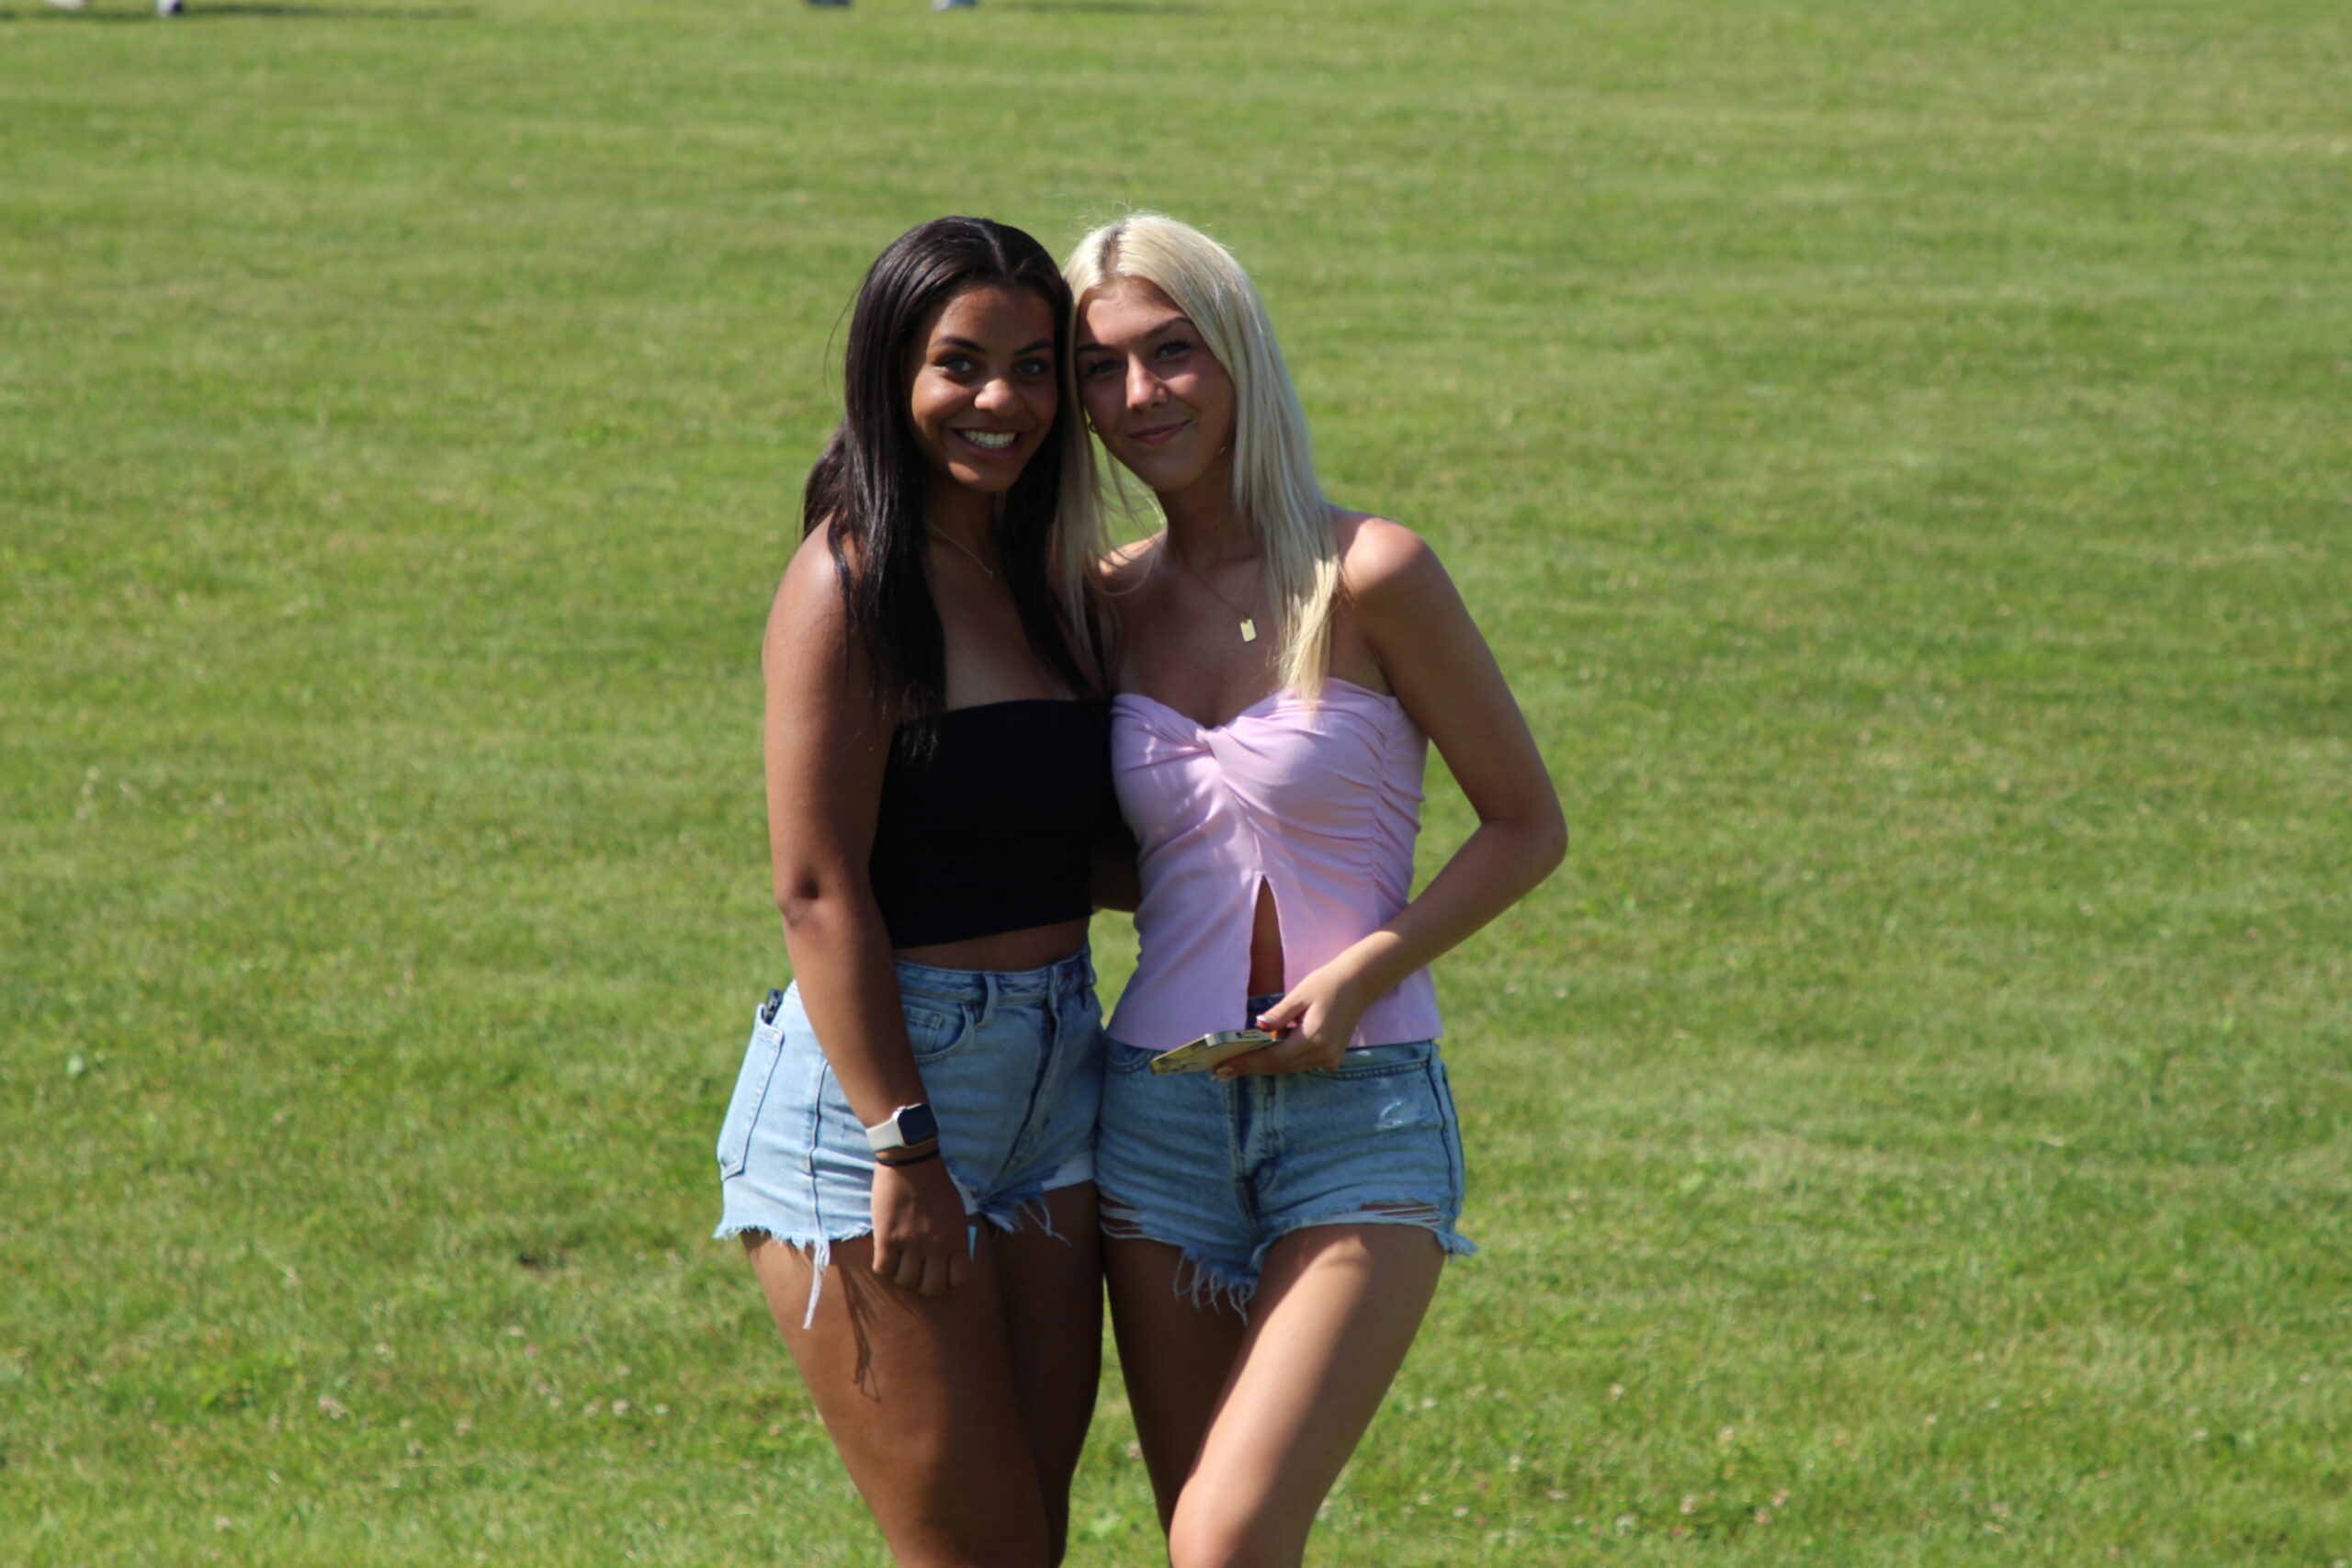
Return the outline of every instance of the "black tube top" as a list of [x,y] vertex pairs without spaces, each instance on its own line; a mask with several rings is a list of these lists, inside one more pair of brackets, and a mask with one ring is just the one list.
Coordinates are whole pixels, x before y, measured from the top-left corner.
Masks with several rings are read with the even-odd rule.
[[869,865],[870,884],[895,948],[926,946],[1085,918],[1091,914],[1090,874],[1092,846],[1118,811],[1110,770],[1106,716],[1099,705],[1035,698],[947,710],[933,719],[932,745],[918,753],[899,743],[887,764]]

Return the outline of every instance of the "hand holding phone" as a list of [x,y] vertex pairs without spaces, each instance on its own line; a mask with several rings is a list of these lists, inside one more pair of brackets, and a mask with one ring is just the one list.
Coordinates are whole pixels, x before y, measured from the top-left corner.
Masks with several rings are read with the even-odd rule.
[[1252,1028],[1235,1031],[1216,1032],[1152,1057],[1149,1066],[1156,1075],[1207,1071],[1233,1057],[1274,1043],[1278,1036],[1264,1030]]

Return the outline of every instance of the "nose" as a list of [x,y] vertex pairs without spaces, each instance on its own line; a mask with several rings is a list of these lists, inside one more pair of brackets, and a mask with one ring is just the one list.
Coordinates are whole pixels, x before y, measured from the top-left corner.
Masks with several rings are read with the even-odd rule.
[[976,393],[974,402],[976,408],[990,412],[1014,407],[1018,398],[1010,377],[999,376],[985,380]]
[[1126,399],[1129,407],[1136,409],[1148,408],[1160,400],[1164,390],[1163,384],[1145,361],[1139,358],[1130,358],[1126,377]]

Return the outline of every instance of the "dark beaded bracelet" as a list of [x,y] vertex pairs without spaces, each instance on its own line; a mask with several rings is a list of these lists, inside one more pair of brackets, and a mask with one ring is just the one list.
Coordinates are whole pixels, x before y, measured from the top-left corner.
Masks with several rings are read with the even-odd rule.
[[900,1168],[921,1164],[938,1157],[942,1151],[935,1143],[928,1152],[910,1157],[894,1159],[876,1157],[877,1164],[895,1168]]

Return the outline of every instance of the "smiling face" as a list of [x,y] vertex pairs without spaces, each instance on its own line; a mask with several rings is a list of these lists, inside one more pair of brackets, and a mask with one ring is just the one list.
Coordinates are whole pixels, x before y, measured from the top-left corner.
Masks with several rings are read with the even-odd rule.
[[1214,485],[1229,493],[1237,393],[1234,381],[1193,324],[1159,288],[1138,278],[1119,278],[1088,294],[1080,308],[1075,357],[1080,393],[1088,419],[1110,453],[1161,498],[1171,498]]
[[910,388],[910,410],[916,439],[935,476],[964,489],[992,494],[1008,491],[1046,438],[1058,401],[1052,310],[1045,299],[1028,290],[981,284],[955,294],[934,311],[920,333]]

